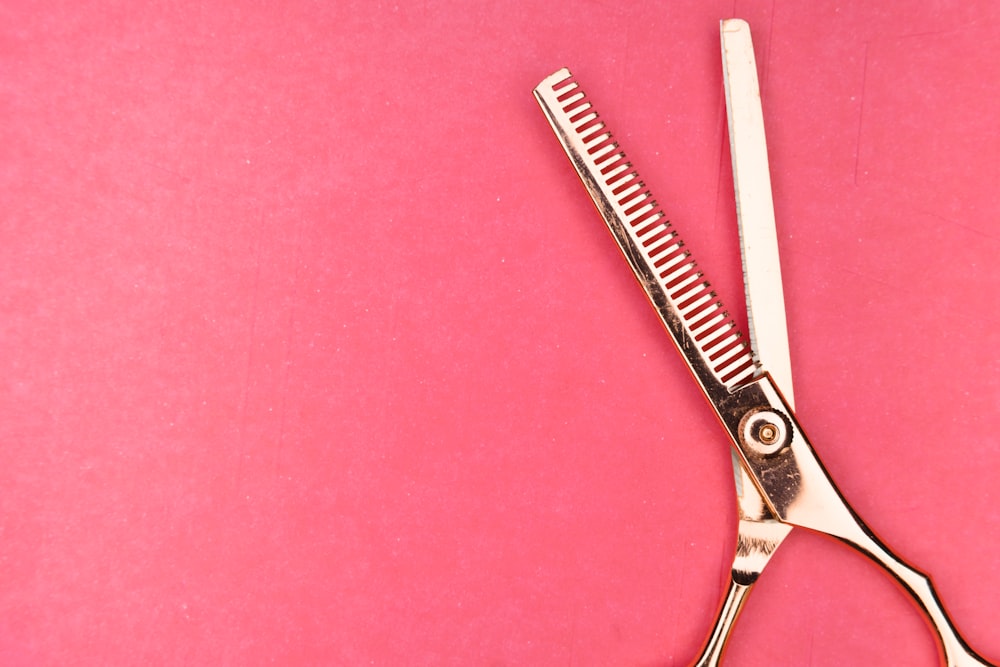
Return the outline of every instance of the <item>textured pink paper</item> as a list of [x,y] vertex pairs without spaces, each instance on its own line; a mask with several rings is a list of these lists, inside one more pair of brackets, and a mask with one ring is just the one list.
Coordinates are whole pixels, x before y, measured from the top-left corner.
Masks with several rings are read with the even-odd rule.
[[[709,629],[735,542],[734,492],[727,443],[584,193],[530,93],[539,80],[563,65],[574,71],[732,311],[745,322],[721,76],[718,20],[736,15],[751,22],[761,74],[800,418],[848,499],[899,553],[933,575],[942,598],[974,647],[998,660],[1000,391],[997,6],[990,2],[692,2],[496,2],[8,3],[0,15],[0,402],[0,663],[7,665],[687,665]],[[890,578],[836,542],[796,532],[779,552],[747,606],[728,653],[731,665],[937,665],[933,635]]]

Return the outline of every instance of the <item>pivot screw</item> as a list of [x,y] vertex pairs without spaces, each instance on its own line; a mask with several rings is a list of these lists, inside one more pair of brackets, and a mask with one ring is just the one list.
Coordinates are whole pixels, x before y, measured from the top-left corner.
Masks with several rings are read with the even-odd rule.
[[772,424],[764,424],[759,428],[758,435],[759,439],[765,444],[774,444],[778,438],[779,430]]
[[748,449],[760,456],[769,456],[777,453],[786,447],[791,441],[791,428],[787,418],[778,412],[766,408],[748,413],[741,421],[740,434],[742,440]]

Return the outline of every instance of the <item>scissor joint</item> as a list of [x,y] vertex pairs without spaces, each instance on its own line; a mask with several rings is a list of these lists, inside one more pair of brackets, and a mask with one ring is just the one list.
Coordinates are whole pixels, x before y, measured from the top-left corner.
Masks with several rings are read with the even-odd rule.
[[747,449],[759,456],[765,457],[776,455],[787,447],[791,442],[793,430],[789,418],[781,412],[773,409],[757,409],[749,412],[742,418],[739,430],[740,439]]

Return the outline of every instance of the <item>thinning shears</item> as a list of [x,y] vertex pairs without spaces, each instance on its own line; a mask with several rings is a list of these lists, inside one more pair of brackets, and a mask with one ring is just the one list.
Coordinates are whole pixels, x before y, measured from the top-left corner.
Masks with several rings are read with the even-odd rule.
[[731,439],[738,500],[738,537],[729,586],[710,634],[694,666],[718,665],[734,624],[752,588],[771,557],[794,526],[825,533],[852,546],[882,566],[916,602],[937,634],[944,662],[951,667],[992,665],[967,644],[945,611],[928,577],[899,558],[869,529],[844,498],[825,469],[796,418],[775,222],[758,81],[749,26],[740,19],[721,21],[722,53],[731,149],[750,332],[748,345],[676,232],[570,71],[562,68],[542,81],[533,93],[578,174],[692,374]]

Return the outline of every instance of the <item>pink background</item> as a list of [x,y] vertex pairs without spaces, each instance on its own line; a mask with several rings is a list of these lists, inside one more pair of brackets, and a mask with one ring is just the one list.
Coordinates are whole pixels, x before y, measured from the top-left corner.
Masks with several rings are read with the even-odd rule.
[[[1000,602],[999,272],[998,9],[995,2],[712,2],[583,3],[351,2],[144,3],[75,1],[7,4],[0,11],[0,401],[0,663],[7,665],[687,665],[710,627],[735,541],[734,490],[726,440],[619,255],[530,94],[539,80],[563,65],[574,70],[728,305],[740,312],[742,293],[718,42],[719,19],[746,17],[756,39],[781,244],[799,415],[845,494],[888,543],[927,572],[972,645],[1000,659]],[[937,665],[936,645],[920,616],[892,582],[864,559],[831,540],[796,532],[779,552],[747,606],[728,653],[732,665]]]

